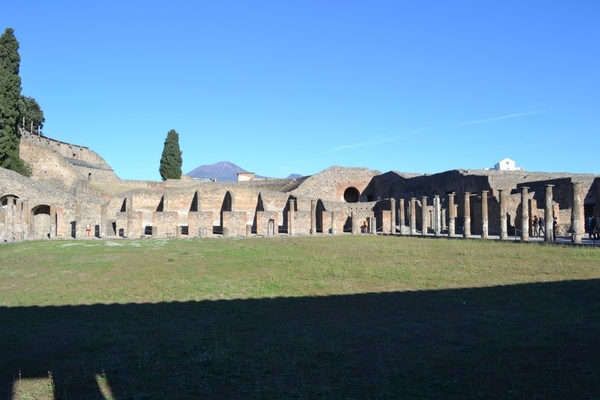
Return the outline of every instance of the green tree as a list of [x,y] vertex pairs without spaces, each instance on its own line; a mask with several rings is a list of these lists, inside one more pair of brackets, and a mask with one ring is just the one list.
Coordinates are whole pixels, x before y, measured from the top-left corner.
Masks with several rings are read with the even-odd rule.
[[0,167],[12,170],[24,175],[30,175],[28,166],[21,159],[19,153],[19,147],[20,139],[18,127],[18,120],[20,115],[19,104],[21,97],[21,79],[19,75],[20,57],[18,52],[19,44],[14,35],[14,30],[8,27],[0,37]]
[[164,147],[160,163],[159,171],[163,180],[172,179],[180,179],[182,174],[182,153],[179,144],[179,136],[177,132],[172,129],[168,133],[164,143]]
[[19,102],[19,108],[20,114],[19,121],[25,120],[25,128],[29,128],[33,123],[33,129],[37,132],[42,129],[45,121],[44,115],[42,110],[38,103],[34,98],[21,95]]

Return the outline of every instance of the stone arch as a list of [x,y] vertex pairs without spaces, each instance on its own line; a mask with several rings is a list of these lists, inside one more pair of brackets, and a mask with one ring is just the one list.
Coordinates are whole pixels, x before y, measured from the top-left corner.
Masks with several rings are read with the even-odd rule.
[[164,210],[165,196],[164,194],[161,198],[159,203],[156,209],[156,212],[163,212]]
[[16,203],[16,199],[20,198],[19,197],[19,196],[11,194],[6,194],[8,195],[2,195],[4,196],[0,197],[0,205],[4,206],[8,205],[8,198],[12,197],[13,199],[13,205],[17,204]]
[[55,221],[52,220],[51,210],[49,205],[45,204],[41,204],[36,206],[31,209],[31,219],[30,217],[31,224],[30,229],[33,239],[42,238],[49,238],[53,236],[52,227],[53,223],[55,227]]
[[264,205],[262,198],[262,193],[259,193],[257,199],[257,203],[255,209],[251,230],[252,233],[257,233],[257,229],[258,215],[259,212],[265,212]]
[[126,212],[127,210],[127,198],[126,196],[123,200],[123,201],[120,208],[120,212]]
[[343,196],[344,200],[348,203],[358,203],[360,199],[360,193],[358,189],[354,187],[348,187],[344,192]]
[[222,213],[224,211],[234,211],[234,202],[235,198],[233,194],[231,191],[227,191],[224,196],[222,205],[221,209]]
[[197,212],[200,210],[199,201],[199,191],[195,191],[190,205],[189,211],[192,212]]
[[230,212],[234,210],[234,202],[235,198],[233,193],[229,190],[224,194],[222,205],[221,205],[219,226],[213,226],[213,233],[224,234],[224,212]]

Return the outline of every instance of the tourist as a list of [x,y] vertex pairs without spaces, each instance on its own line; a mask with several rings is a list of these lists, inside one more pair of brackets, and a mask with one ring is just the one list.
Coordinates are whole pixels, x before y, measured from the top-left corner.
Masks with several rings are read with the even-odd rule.
[[539,221],[537,215],[535,215],[533,219],[533,236],[535,237],[539,237]]
[[544,236],[545,234],[545,224],[544,226],[545,221],[543,217],[541,215],[538,220],[539,226],[538,238],[540,236]]

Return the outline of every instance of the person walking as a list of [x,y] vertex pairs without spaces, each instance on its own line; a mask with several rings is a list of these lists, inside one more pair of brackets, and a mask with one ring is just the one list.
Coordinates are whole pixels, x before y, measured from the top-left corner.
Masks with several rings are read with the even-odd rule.
[[539,237],[539,222],[538,217],[536,214],[533,219],[533,236],[535,237]]
[[544,225],[545,221],[543,217],[541,215],[538,220],[539,228],[538,237],[546,235],[545,234],[545,227]]

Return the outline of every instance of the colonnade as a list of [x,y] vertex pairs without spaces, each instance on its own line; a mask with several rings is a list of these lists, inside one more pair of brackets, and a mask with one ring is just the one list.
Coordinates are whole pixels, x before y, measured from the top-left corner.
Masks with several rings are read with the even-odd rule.
[[[422,226],[420,234],[426,236],[430,226],[435,236],[439,236],[441,232],[446,230],[446,210],[441,207],[440,197],[436,195],[433,202],[432,212],[429,211],[427,203],[428,196],[421,196],[421,216]],[[583,199],[580,182],[572,182],[571,225],[572,243],[581,243],[584,232]],[[544,241],[550,243],[554,241],[553,184],[546,184],[544,195]],[[417,235],[417,198],[413,197],[409,200],[408,213],[408,230],[405,226],[404,205],[404,199],[399,200],[400,233],[404,235],[407,231],[411,236]],[[529,187],[523,186],[520,193],[521,221],[520,241],[526,242],[530,240]],[[508,240],[507,189],[498,189],[498,196],[500,209],[499,224],[499,233],[500,240]],[[477,194],[464,191],[462,204],[463,208],[463,228],[462,237],[467,238],[472,237],[471,226],[471,198]],[[448,200],[447,221],[447,233],[449,237],[456,236],[457,205],[455,203],[456,192],[447,193]],[[481,195],[481,238],[489,238],[488,190],[482,190]],[[392,200],[391,205],[394,209],[396,201]],[[395,218],[395,209],[392,214],[392,218]],[[393,230],[395,234],[395,225],[393,224]]]

